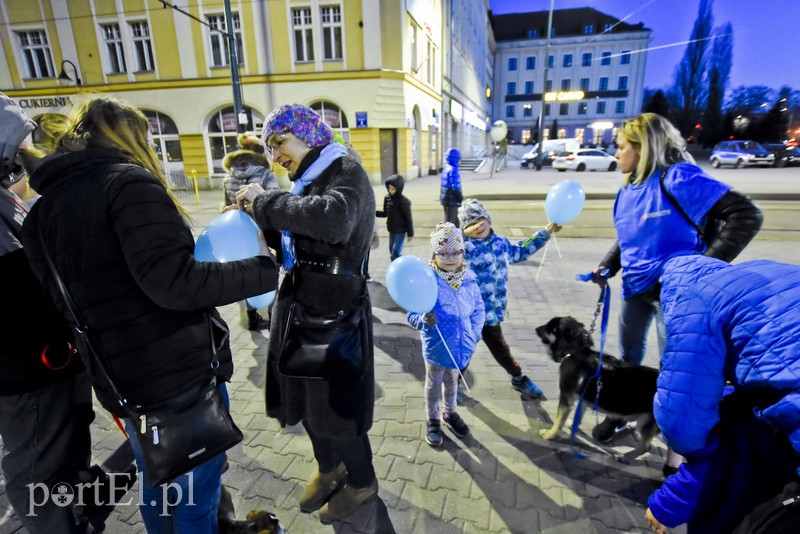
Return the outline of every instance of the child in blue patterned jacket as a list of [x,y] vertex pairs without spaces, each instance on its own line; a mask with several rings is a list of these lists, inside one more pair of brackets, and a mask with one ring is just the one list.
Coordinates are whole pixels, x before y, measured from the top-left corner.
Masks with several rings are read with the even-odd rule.
[[483,205],[476,199],[469,198],[465,200],[458,213],[462,228],[466,237],[465,249],[467,264],[477,277],[485,309],[485,323],[482,329],[482,337],[494,358],[511,376],[511,386],[533,400],[542,396],[542,390],[524,374],[519,364],[514,358],[504,338],[500,324],[504,319],[507,305],[506,288],[509,264],[525,261],[548,241],[552,233],[558,231],[561,227],[551,223],[537,233],[532,240],[511,243],[508,238],[494,233],[490,215]]
[[431,312],[425,314],[408,312],[408,322],[420,331],[426,370],[425,392],[427,417],[426,442],[432,446],[440,446],[444,440],[441,434],[439,414],[439,402],[444,384],[444,421],[457,437],[464,438],[469,432],[469,428],[456,411],[456,395],[460,369],[467,366],[481,336],[481,329],[484,323],[484,306],[474,274],[467,269],[464,259],[464,241],[461,231],[450,223],[439,223],[431,236],[432,259],[431,265],[436,275],[438,290],[437,302]]

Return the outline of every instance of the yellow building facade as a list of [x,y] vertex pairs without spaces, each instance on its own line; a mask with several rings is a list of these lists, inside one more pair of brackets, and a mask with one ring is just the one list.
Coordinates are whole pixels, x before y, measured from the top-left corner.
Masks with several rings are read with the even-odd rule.
[[[0,0],[0,90],[17,99],[33,119],[47,113],[63,113],[86,94],[105,93],[125,100],[144,110],[167,172],[174,177],[195,172],[202,187],[219,187],[224,173],[220,163],[227,152],[236,149],[237,123],[241,121],[249,132],[260,133],[264,118],[277,105],[297,102],[315,108],[335,130],[358,151],[374,184],[397,172],[410,179],[439,170],[442,158],[439,131],[442,112],[441,82],[442,0],[231,0],[232,26],[228,32],[223,0],[176,0],[169,2],[187,14],[154,0]],[[239,47],[239,72],[246,119],[235,114],[228,47],[234,37]]]

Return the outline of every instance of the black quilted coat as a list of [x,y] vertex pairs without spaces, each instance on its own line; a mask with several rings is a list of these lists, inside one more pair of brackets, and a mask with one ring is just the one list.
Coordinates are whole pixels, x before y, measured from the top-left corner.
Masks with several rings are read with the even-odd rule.
[[[32,268],[66,316],[66,310],[43,257],[38,228],[42,230],[44,241],[59,273],[93,333],[93,343],[105,360],[113,379],[132,403],[147,406],[158,404],[207,380],[210,376],[211,334],[208,316],[220,317],[214,308],[275,289],[277,282],[277,268],[273,259],[263,256],[230,263],[202,263],[193,258],[194,241],[190,231],[161,183],[143,168],[129,164],[119,153],[94,149],[48,158],[31,178],[31,186],[43,195],[24,221],[23,243]],[[101,404],[112,413],[124,416],[94,364],[87,366]],[[230,349],[223,331],[213,333],[222,346],[218,354],[221,364],[217,374],[228,380],[233,372]]]
[[[303,272],[295,277],[300,269],[296,266],[292,274],[284,278],[273,312],[268,355],[266,397],[267,413],[284,425],[291,425],[303,420],[319,435],[342,439],[364,435],[373,424],[374,380],[372,328],[370,323],[367,372],[361,380],[349,382],[332,382],[287,378],[278,372],[277,363],[288,310],[294,298],[316,311],[339,310],[356,306],[366,289],[364,276],[348,276]],[[347,156],[333,162],[319,177],[306,187],[302,197],[290,193],[270,190],[258,196],[253,203],[254,219],[266,232],[279,229],[294,233],[296,255],[335,256],[358,261],[365,259],[370,247],[374,223],[375,203],[373,190],[366,173],[357,161]],[[320,149],[314,149],[304,159],[295,176],[300,176],[319,155]]]

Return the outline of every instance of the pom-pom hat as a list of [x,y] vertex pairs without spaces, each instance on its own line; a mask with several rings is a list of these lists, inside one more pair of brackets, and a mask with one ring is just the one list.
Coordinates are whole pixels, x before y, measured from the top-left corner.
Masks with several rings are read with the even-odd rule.
[[316,112],[306,106],[299,104],[285,104],[274,109],[265,120],[261,139],[268,143],[271,136],[288,133],[292,133],[309,147],[317,147],[326,145],[334,141],[334,135],[332,130]]
[[462,228],[466,228],[475,222],[480,219],[485,219],[491,226],[492,222],[491,217],[486,209],[479,200],[472,198],[466,198],[458,210],[458,217]]

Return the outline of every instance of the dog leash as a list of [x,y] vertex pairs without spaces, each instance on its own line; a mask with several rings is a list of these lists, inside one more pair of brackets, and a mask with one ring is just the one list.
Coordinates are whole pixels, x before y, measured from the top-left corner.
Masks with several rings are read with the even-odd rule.
[[[602,312],[599,356],[598,361],[598,366],[595,374],[588,379],[579,398],[574,417],[570,435],[570,445],[576,457],[583,459],[588,457],[577,451],[575,445],[575,439],[581,422],[583,409],[583,404],[586,392],[593,379],[597,379],[597,393],[595,397],[594,409],[597,413],[599,405],[599,397],[601,393],[602,385],[602,379],[601,375],[603,355],[607,332],[611,294],[610,286],[607,283],[601,286],[600,295],[598,299],[596,312],[592,323],[591,332],[593,333],[597,317],[602,307]],[[586,282],[593,281],[596,275],[593,273],[582,274],[576,275],[576,280]],[[599,274],[603,278],[607,278],[609,271],[610,270],[606,269]]]

